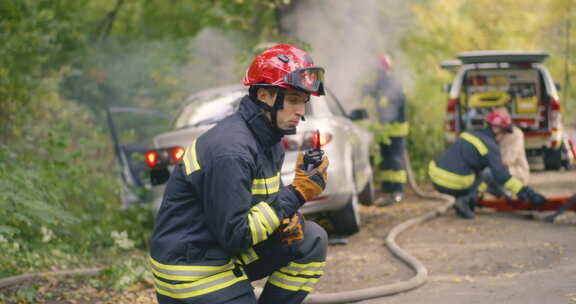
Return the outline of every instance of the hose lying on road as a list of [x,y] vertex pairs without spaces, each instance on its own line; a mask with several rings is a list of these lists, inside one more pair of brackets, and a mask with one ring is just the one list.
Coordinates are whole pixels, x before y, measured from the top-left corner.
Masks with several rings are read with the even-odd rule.
[[[427,214],[410,219],[394,227],[387,236],[385,243],[391,252],[416,272],[416,273],[411,279],[381,286],[368,288],[357,290],[332,293],[318,294],[311,294],[305,299],[304,303],[314,304],[327,303],[343,303],[354,302],[396,294],[414,289],[424,284],[427,279],[427,269],[420,261],[398,246],[395,240],[398,234],[413,226],[434,218],[446,212],[453,203],[453,198],[442,194],[428,193],[421,190],[415,181],[407,153],[404,154],[409,184],[419,197],[444,200],[448,203]],[[90,268],[88,269],[83,269],[25,274],[1,279],[0,280],[0,288],[20,283],[29,280],[46,276],[73,275],[97,275],[102,268]]]
[[407,153],[405,152],[404,157],[409,184],[419,197],[434,199],[440,199],[446,201],[447,203],[424,215],[410,219],[394,227],[387,236],[385,243],[391,252],[416,272],[416,273],[411,279],[390,284],[357,290],[322,294],[311,294],[305,299],[304,303],[314,304],[327,303],[345,303],[354,302],[387,296],[411,290],[423,285],[426,281],[428,272],[424,265],[416,258],[398,246],[395,240],[398,234],[413,226],[434,218],[446,212],[454,204],[454,199],[450,196],[442,194],[424,192],[417,184],[415,180]]
[[103,268],[87,268],[85,269],[67,270],[47,272],[40,272],[24,274],[5,278],[0,279],[0,288],[6,287],[20,283],[26,281],[44,277],[51,276],[76,275],[97,275]]

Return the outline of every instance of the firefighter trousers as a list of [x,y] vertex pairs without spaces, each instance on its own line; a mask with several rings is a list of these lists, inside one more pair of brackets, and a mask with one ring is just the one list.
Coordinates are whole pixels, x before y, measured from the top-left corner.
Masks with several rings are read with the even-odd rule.
[[403,157],[405,149],[405,137],[390,137],[390,143],[386,144],[380,143],[380,152],[382,160],[380,164],[380,180],[382,181],[381,188],[384,193],[403,192],[407,179],[405,168],[404,158]]
[[[218,291],[218,295],[208,295],[210,304],[270,304],[274,303],[291,304],[297,304],[302,303],[304,299],[312,289],[322,274],[325,262],[328,242],[326,231],[313,221],[306,221],[304,227],[305,238],[288,245],[274,235],[253,247],[258,258],[247,265],[242,265],[243,271],[251,282],[268,277],[261,295],[257,298],[251,285],[242,282]],[[182,299],[175,299],[158,294],[158,302],[164,304],[187,304],[206,303],[208,297],[204,296]],[[227,289],[231,290],[239,296],[227,297]],[[238,287],[244,288],[245,292],[237,292]],[[223,299],[221,301],[215,300],[215,298]]]

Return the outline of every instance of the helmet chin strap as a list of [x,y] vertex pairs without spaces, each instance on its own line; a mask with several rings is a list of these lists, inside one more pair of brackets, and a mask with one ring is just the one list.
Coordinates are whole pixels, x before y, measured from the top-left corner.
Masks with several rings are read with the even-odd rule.
[[273,125],[276,129],[276,131],[283,135],[292,135],[296,133],[296,128],[288,130],[282,129],[278,126],[277,117],[277,112],[282,109],[283,109],[284,102],[285,92],[286,89],[282,88],[280,88],[277,94],[275,100],[273,108],[272,106],[271,117],[272,123]]

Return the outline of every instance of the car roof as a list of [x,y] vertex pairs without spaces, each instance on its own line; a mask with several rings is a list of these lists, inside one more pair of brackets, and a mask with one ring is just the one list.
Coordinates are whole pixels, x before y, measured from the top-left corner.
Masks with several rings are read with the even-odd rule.
[[203,99],[211,97],[215,95],[223,95],[237,91],[247,90],[248,89],[244,86],[240,85],[230,85],[226,86],[223,86],[206,89],[202,90],[191,95],[186,98],[185,104],[189,103],[191,101],[198,99]]
[[525,51],[503,50],[486,50],[484,51],[474,51],[457,53],[456,57],[464,64],[485,63],[501,62],[516,63],[542,63],[549,55],[548,53],[541,51]]

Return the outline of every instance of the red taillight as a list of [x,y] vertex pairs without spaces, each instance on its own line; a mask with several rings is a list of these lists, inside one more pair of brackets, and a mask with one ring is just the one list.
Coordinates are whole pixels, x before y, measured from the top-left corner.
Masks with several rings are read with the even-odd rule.
[[185,152],[184,148],[177,146],[175,147],[163,148],[149,151],[145,153],[145,157],[146,163],[150,168],[161,167],[165,167],[169,165],[173,165],[177,163],[183,156]]
[[299,144],[294,138],[286,136],[285,135],[282,139],[283,146],[286,151],[295,151],[299,149]]
[[155,167],[158,163],[157,154],[155,150],[150,150],[145,153],[145,157],[147,165],[151,168]]
[[454,132],[458,131],[456,130],[457,124],[456,126],[457,116],[457,102],[458,102],[457,98],[450,98],[448,101],[447,107],[446,120],[446,129],[449,131]]
[[183,157],[185,150],[184,148],[178,146],[173,148],[172,147],[171,153],[172,157],[172,161],[175,163],[177,162]]
[[549,127],[552,129],[559,129],[561,125],[561,113],[560,109],[561,107],[560,103],[558,99],[554,97],[550,97],[550,106]]

